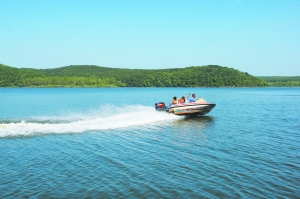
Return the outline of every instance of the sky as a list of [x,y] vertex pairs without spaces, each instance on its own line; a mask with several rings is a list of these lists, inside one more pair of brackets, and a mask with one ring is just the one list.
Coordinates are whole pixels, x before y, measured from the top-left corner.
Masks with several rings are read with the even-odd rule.
[[300,0],[294,0],[0,0],[0,63],[17,68],[34,68],[38,69],[55,68],[71,65],[94,65],[115,68],[148,69],[183,68],[191,66],[218,65],[236,69],[257,76],[300,76]]

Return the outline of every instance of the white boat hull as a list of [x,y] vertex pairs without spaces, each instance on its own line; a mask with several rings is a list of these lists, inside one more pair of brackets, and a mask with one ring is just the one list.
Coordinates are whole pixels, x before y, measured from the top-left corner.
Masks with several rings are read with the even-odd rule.
[[204,104],[200,103],[202,104],[192,104],[186,105],[186,104],[174,106],[174,107],[169,108],[168,112],[177,115],[204,115],[210,112],[215,106],[215,104],[209,103]]
[[201,98],[195,102],[191,103],[187,102],[188,103],[180,103],[169,106],[171,107],[164,106],[166,105],[162,102],[156,103],[155,106],[156,110],[159,111],[165,111],[169,113],[172,113],[176,115],[204,115],[210,112],[216,105],[215,103],[210,103],[206,101],[202,98]]

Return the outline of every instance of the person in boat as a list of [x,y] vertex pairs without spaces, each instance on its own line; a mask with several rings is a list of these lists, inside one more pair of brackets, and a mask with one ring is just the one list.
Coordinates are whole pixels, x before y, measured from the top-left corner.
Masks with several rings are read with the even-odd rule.
[[172,101],[170,105],[173,105],[178,103],[177,97],[175,96],[174,96]]
[[177,101],[180,103],[185,103],[188,99],[190,95],[190,92],[186,97],[182,96],[182,98]]
[[188,101],[190,102],[192,102],[190,103],[196,102],[196,94],[192,94],[192,98]]

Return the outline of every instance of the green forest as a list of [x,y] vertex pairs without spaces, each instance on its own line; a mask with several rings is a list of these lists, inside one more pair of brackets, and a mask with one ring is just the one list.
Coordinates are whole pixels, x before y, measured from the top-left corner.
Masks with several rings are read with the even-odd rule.
[[263,80],[267,82],[270,87],[300,87],[300,76],[258,76],[258,78]]
[[[112,68],[89,65],[74,65],[51,69],[44,69],[16,68],[0,64],[0,87],[262,87],[273,86],[273,78],[269,79],[266,77],[256,77],[244,72],[231,68],[214,65],[202,66],[194,66],[183,68],[149,70],[145,69],[132,69]],[[295,78],[295,83],[300,82],[299,78]]]

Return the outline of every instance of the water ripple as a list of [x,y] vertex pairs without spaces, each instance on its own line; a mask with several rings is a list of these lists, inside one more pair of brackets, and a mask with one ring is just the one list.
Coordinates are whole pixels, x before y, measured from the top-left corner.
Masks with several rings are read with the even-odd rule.
[[[27,118],[23,124],[21,119],[0,119],[2,133],[0,140],[0,198],[142,198],[298,198],[300,194],[299,190],[300,174],[300,133],[299,100],[289,96],[287,100],[283,95],[278,95],[273,99],[274,95],[263,94],[264,98],[251,91],[251,97],[233,92],[233,97],[226,93],[217,97],[223,100],[219,100],[217,108],[210,116],[198,117],[171,117],[153,112],[144,105],[138,110],[140,114],[133,114],[128,108],[129,116],[121,111],[113,117],[107,115],[103,116],[98,112],[84,115],[76,114],[69,117],[39,118]],[[137,119],[145,115],[154,117]],[[117,126],[115,119],[121,120]],[[31,131],[28,135],[23,129]],[[10,127],[12,131],[5,129]]]

